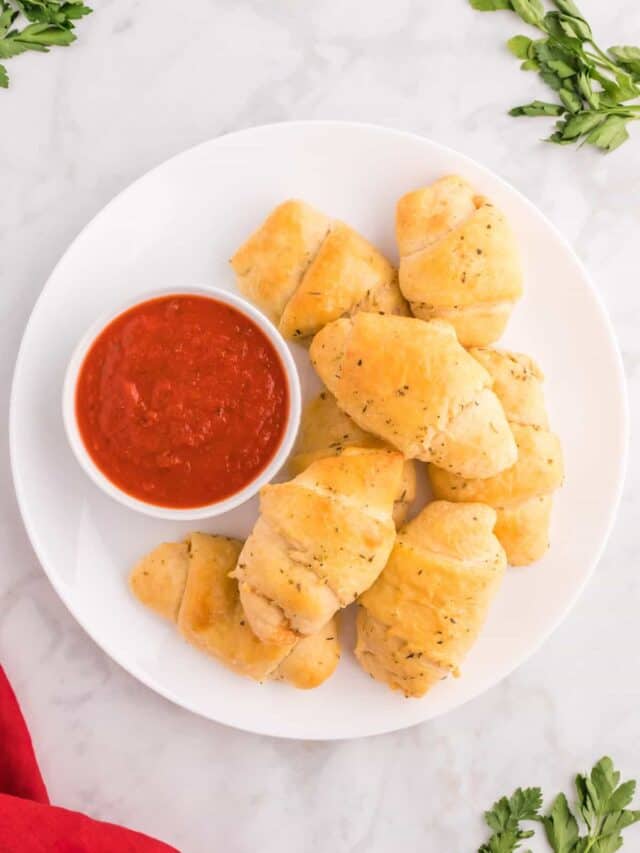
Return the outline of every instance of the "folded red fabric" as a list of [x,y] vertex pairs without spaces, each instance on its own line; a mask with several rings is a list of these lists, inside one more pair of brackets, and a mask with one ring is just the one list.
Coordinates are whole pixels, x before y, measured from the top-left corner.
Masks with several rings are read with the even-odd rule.
[[5,853],[179,853],[175,848],[142,834],[111,824],[94,820],[80,813],[50,805],[46,788],[39,769],[28,730],[13,691],[1,666],[0,669],[0,852]]

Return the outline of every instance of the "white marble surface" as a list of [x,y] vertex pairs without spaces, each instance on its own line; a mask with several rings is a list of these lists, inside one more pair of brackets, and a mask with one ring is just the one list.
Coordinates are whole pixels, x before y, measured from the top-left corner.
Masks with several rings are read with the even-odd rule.
[[[0,94],[0,317],[0,395],[6,412],[13,362],[27,316],[53,264],[86,221],[133,178],[185,147],[232,129],[295,118],[359,119],[420,132],[472,155],[512,182],[540,207],[573,242],[595,278],[611,314],[624,352],[634,428],[640,411],[640,293],[637,258],[640,229],[640,126],[629,144],[610,157],[541,145],[544,125],[506,118],[504,109],[535,94],[535,78],[521,75],[499,43],[521,27],[506,15],[480,17],[462,0],[274,0],[192,0],[186,5],[149,0],[98,0],[96,13],[82,24],[81,40],[72,49],[47,56],[24,56],[10,62],[12,88]],[[633,435],[628,480],[619,519],[597,573],[575,610],[534,659],[497,688],[447,717],[402,733],[367,740],[331,744],[285,742],[247,735],[201,720],[159,698],[119,669],[89,640],[58,600],[32,552],[17,511],[10,478],[6,432],[2,430],[0,501],[0,657],[23,704],[54,802],[154,833],[189,853],[253,853],[384,853],[393,849],[468,853],[485,837],[479,816],[495,797],[520,784],[541,783],[551,794],[603,753],[611,753],[630,775],[640,775],[639,534],[640,446]],[[605,43],[640,42],[640,11],[633,0],[581,1]]]

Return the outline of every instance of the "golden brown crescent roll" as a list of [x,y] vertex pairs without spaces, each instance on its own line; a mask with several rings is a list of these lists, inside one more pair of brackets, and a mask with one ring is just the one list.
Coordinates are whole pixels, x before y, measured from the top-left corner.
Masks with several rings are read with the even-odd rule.
[[402,475],[403,459],[400,454],[384,450],[347,448],[342,455],[316,460],[290,482],[265,486],[260,492],[260,516],[242,550],[234,575],[238,580],[243,608],[253,632],[265,642],[290,643],[298,637],[317,633],[338,610],[351,603],[374,582],[385,563],[395,539],[392,511]]
[[[346,447],[377,448],[391,449],[388,444],[359,428],[351,418],[339,408],[334,397],[326,389],[306,405],[303,411],[297,443],[288,465],[291,475],[296,476],[317,459],[339,455]],[[393,518],[397,527],[404,523],[410,506],[416,495],[416,463],[405,459],[399,491],[394,504]]]
[[458,504],[439,501],[430,504],[400,531],[387,565],[374,585],[361,597],[358,611],[356,656],[368,674],[411,697],[422,697],[435,683],[450,674],[458,677],[460,665],[482,629],[492,600],[500,586],[506,566],[505,554],[493,532],[496,516],[495,511],[484,504]]
[[316,687],[329,677],[335,669],[340,655],[336,619],[331,619],[319,634],[299,641],[282,645],[261,643],[251,630],[242,610],[236,581],[229,577],[242,547],[242,542],[224,537],[195,533],[184,542],[163,543],[140,560],[131,573],[129,582],[134,595],[147,606],[176,624],[185,639],[236,672],[259,681],[270,679],[285,680],[301,689]]
[[534,361],[525,355],[486,348],[477,348],[469,351],[493,376],[495,393],[501,400],[518,446],[518,460],[513,466],[494,477],[482,480],[462,478],[430,466],[429,473],[435,497],[456,501],[482,501],[497,509],[496,535],[502,544],[512,565],[527,565],[539,559],[547,549],[553,493],[563,481],[562,449],[559,438],[549,430],[543,395],[543,375]]
[[319,686],[332,675],[338,664],[340,656],[340,647],[338,633],[339,614],[335,614],[320,631],[315,634],[301,638],[296,642],[290,652],[282,661],[272,675],[275,680],[288,682],[299,689],[312,689]]
[[396,227],[400,258],[399,280],[401,291],[410,304],[413,314],[424,319],[440,318],[449,321],[455,328],[460,342],[465,346],[490,344],[501,336],[514,305],[522,294],[522,273],[516,241],[504,215],[460,177],[448,175],[428,187],[408,193],[398,201]]
[[183,597],[189,569],[189,544],[185,542],[172,542],[161,544],[137,563],[129,577],[130,590],[145,605],[166,619],[177,622],[180,607]]
[[463,476],[490,477],[511,466],[517,457],[516,445],[499,400],[491,389],[490,374],[461,347],[450,324],[437,320],[426,322],[418,319],[361,313],[329,324],[314,337],[310,350],[311,360],[319,375],[340,406],[362,429],[372,433],[400,450],[405,456],[431,462]]
[[307,338],[333,319],[362,310],[409,314],[408,307],[399,290],[396,271],[383,255],[355,231],[343,223],[332,220],[302,201],[289,200],[275,208],[262,225],[235,254],[231,260],[240,291],[258,305],[278,326],[286,338]]

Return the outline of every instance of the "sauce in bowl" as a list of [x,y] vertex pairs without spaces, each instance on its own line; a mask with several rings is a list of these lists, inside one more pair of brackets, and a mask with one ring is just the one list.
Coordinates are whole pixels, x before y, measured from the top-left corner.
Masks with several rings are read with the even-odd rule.
[[94,464],[115,486],[136,499],[166,508],[196,508],[221,501],[244,489],[270,464],[283,439],[289,415],[289,391],[286,373],[278,353],[264,332],[249,318],[234,307],[207,296],[176,294],[148,300],[120,314],[103,329],[86,354],[78,375],[75,394],[75,413],[81,438]]

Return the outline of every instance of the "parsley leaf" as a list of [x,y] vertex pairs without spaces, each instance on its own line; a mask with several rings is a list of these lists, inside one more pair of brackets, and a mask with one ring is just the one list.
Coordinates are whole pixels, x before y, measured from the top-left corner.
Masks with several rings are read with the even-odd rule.
[[512,108],[509,113],[512,116],[555,116],[562,115],[566,110],[564,106],[552,103],[544,102],[535,100],[529,104]]
[[584,20],[584,19],[578,8],[575,3],[572,2],[572,0],[554,0],[556,6],[560,11],[565,13],[576,18]]
[[544,8],[542,0],[511,0],[513,9],[525,22],[534,26],[539,26],[544,16]]
[[521,821],[536,819],[542,803],[542,791],[538,788],[518,788],[510,798],[504,797],[497,801],[490,810],[485,813],[485,821],[493,833],[489,841],[480,848],[478,853],[508,853],[520,849],[520,841],[525,840],[533,836],[533,831],[520,829]]
[[479,11],[513,10],[510,0],[470,0],[472,7]]
[[571,812],[565,794],[559,794],[554,801],[549,815],[542,819],[548,841],[556,853],[572,853],[575,845],[579,838],[579,830],[577,821]]
[[629,46],[615,46],[608,49],[609,55],[621,66],[634,75],[640,75],[640,48]]
[[575,781],[579,811],[589,832],[576,848],[576,852],[589,851],[596,853],[612,853],[620,848],[623,842],[621,834],[622,830],[640,820],[640,811],[626,810],[634,797],[636,786],[635,781],[628,781],[620,784],[620,773],[616,771],[610,758],[604,756],[593,768],[588,776],[578,775]]
[[631,119],[616,115],[611,115],[606,118],[604,122],[593,129],[586,138],[586,142],[591,144],[605,151],[609,152],[614,150],[622,144],[630,137],[627,129],[627,123]]
[[530,51],[533,44],[532,39],[522,35],[517,35],[508,41],[507,45],[511,52],[517,57],[521,59],[526,60],[530,58]]
[[640,47],[615,45],[605,52],[596,44],[591,26],[573,0],[546,0],[553,3],[554,9],[546,8],[544,0],[470,0],[470,6],[480,11],[508,10],[542,33],[543,38],[533,39],[526,35],[516,35],[507,42],[508,49],[521,62],[521,70],[537,72],[542,80],[555,94],[557,102],[536,101],[510,110],[511,116],[563,116],[547,141],[564,145],[574,143],[586,144],[606,152],[614,151],[629,138],[628,124],[640,118],[640,104],[627,102],[640,99]]
[[[74,31],[75,22],[93,11],[81,0],[0,0],[0,60],[9,59],[27,51],[48,52],[52,46],[66,46],[77,40]],[[7,88],[10,83],[5,66],[0,64],[0,87]],[[15,26],[17,20],[19,27]]]
[[[521,827],[524,821],[541,823],[550,846],[554,853],[614,853],[623,846],[622,831],[640,820],[640,811],[628,809],[636,792],[636,781],[620,782],[620,775],[609,757],[599,760],[588,775],[578,775],[575,781],[577,804],[573,812],[563,792],[556,796],[547,815],[541,815],[542,795],[539,788],[517,789],[511,798],[503,797],[494,804],[491,810],[485,813],[485,820],[492,832],[491,838],[479,848],[478,853],[531,853],[521,849],[521,842],[533,836],[535,832]],[[586,828],[586,835],[581,835],[579,817]]]
[[521,834],[518,830],[506,830],[502,832],[494,834],[487,843],[480,847],[478,853],[511,853],[519,849],[519,841],[526,837],[530,837],[534,834],[531,832],[525,835]]

